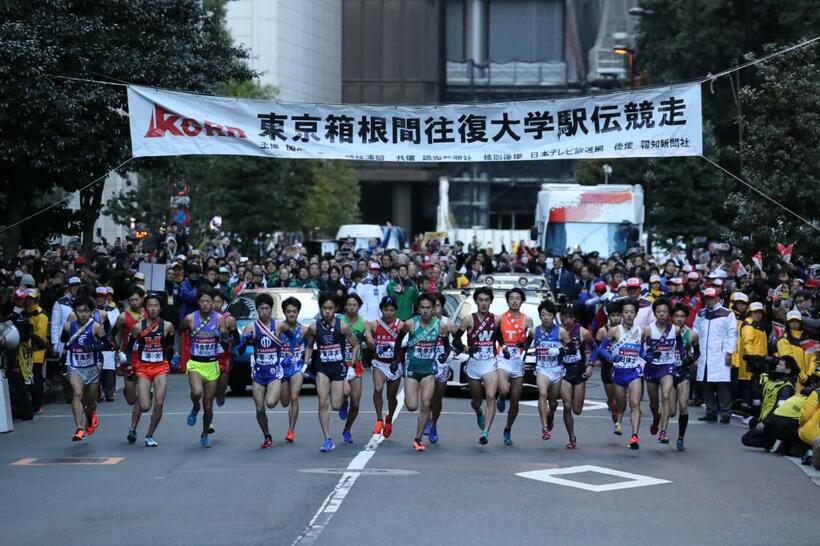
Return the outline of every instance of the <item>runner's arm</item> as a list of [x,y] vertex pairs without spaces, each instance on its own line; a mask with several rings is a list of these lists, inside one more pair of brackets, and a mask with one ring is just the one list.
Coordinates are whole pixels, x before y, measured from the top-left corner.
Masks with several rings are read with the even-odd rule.
[[165,320],[162,344],[166,361],[170,362],[175,354],[175,333],[173,324]]
[[219,339],[220,343],[224,349],[228,350],[232,346],[233,338],[229,330],[224,317],[219,316],[217,321],[219,333]]
[[307,329],[304,335],[305,346],[304,359],[305,363],[310,363],[312,358],[313,348],[313,343],[315,335],[315,321]]
[[364,329],[365,339],[367,347],[375,352],[375,342],[372,330],[375,330],[375,321],[371,322],[367,321],[369,322],[365,322]]
[[446,362],[451,352],[451,347],[449,339],[449,327],[442,323],[440,326],[440,331],[439,333],[444,345],[444,352],[438,356],[438,362],[442,364]]
[[406,328],[409,322],[403,322],[400,327],[398,335],[394,343],[393,354],[393,362],[401,361],[402,342],[404,338],[407,333]]
[[356,361],[355,355],[359,355],[359,347],[360,343],[358,338],[347,325],[343,323],[341,326],[341,332],[345,337],[346,341],[351,345],[351,354],[354,355],[352,363]]

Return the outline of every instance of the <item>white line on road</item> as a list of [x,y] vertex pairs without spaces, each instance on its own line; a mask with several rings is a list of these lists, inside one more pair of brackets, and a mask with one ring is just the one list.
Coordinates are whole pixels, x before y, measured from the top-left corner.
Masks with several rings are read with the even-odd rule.
[[[292,546],[315,543],[341,505],[360,475],[358,471],[363,469],[375,453],[375,451],[384,439],[383,435],[374,435],[346,468],[347,472],[343,473],[333,490],[325,499],[317,512],[308,523],[304,531],[293,541]],[[403,408],[404,393],[403,389],[396,395],[399,402],[393,417],[394,424]]]

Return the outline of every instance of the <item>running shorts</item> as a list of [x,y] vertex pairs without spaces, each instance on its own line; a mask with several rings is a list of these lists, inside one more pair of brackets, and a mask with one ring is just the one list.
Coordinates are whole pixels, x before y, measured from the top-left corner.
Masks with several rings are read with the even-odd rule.
[[321,373],[331,381],[341,381],[345,379],[347,374],[348,369],[344,362],[326,363],[319,361],[316,365],[316,370],[317,374]]
[[99,382],[100,378],[100,369],[96,364],[91,366],[81,367],[73,367],[69,366],[65,375],[68,377],[75,376],[79,377],[83,384],[84,385],[89,385]]
[[195,372],[200,375],[204,382],[210,382],[218,379],[220,375],[219,365],[217,361],[203,362],[192,359],[190,359],[187,364],[186,373]]
[[563,377],[565,372],[564,367],[559,365],[554,366],[536,367],[536,375],[541,375],[546,377],[551,383],[555,383],[560,381]]
[[390,364],[387,364],[373,358],[372,363],[373,367],[381,371],[385,376],[388,381],[395,381],[400,379],[403,375],[403,367],[400,363],[397,368],[395,373],[390,371]]
[[665,376],[674,374],[675,368],[674,364],[661,364],[663,365],[646,364],[644,371],[644,376],[648,382],[657,383]]
[[167,361],[164,361],[159,363],[145,363],[141,362],[134,364],[134,370],[137,377],[143,377],[153,382],[158,376],[170,373],[170,367]]
[[497,357],[497,368],[508,372],[510,378],[518,378],[523,377],[524,373],[523,364],[523,360],[519,359],[508,359],[501,357]]
[[581,363],[575,364],[565,365],[565,370],[563,379],[573,385],[578,385],[584,383],[588,379],[584,377],[584,375],[586,368],[586,364]]
[[673,384],[675,388],[680,384],[685,381],[690,381],[690,370],[688,366],[683,366],[675,368],[673,375]]
[[633,368],[613,368],[612,380],[614,384],[624,387],[628,387],[631,382],[642,377],[642,371],[640,367]]
[[288,380],[292,377],[298,374],[303,374],[305,370],[306,366],[303,362],[297,362],[289,365],[281,366],[282,372],[282,380]]
[[469,378],[475,380],[482,380],[484,376],[493,373],[497,370],[497,363],[495,358],[479,360],[470,357],[464,370]]
[[283,372],[282,367],[278,365],[268,366],[259,366],[253,365],[251,377],[253,382],[265,387],[270,383],[276,381],[281,380],[283,376]]

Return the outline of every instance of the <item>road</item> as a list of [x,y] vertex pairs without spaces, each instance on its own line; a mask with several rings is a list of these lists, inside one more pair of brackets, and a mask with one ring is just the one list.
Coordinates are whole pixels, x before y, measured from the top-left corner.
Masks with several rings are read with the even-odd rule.
[[[372,438],[372,389],[368,372],[360,418],[353,430],[355,444],[340,444],[341,421],[333,415],[332,426],[338,443],[335,452],[322,455],[315,394],[305,391],[295,444],[285,444],[286,415],[279,407],[270,415],[275,447],[262,451],[250,395],[231,397],[216,413],[214,447],[200,448],[197,431],[184,423],[190,405],[185,377],[171,377],[165,416],[156,435],[160,447],[153,449],[141,445],[147,422],[144,416],[137,445],[125,443],[130,409],[122,399],[100,405],[100,429],[84,443],[70,442],[73,426],[68,405],[52,405],[33,422],[17,423],[15,432],[0,436],[0,526],[3,544],[87,544],[91,542],[127,544],[394,544],[608,544],[819,544],[816,514],[805,511],[808,499],[818,499],[819,489],[799,468],[786,458],[740,446],[743,424],[701,424],[695,419],[703,410],[694,409],[684,453],[656,443],[648,434],[648,419],[643,419],[640,451],[626,449],[627,437],[614,436],[608,412],[593,402],[577,420],[578,450],[565,450],[566,434],[559,414],[552,441],[542,442],[535,403],[524,405],[513,432],[514,446],[501,445],[501,422],[496,421],[488,447],[477,445],[478,429],[466,396],[446,397],[438,444],[419,454],[410,449],[417,416],[401,409],[391,439]],[[559,477],[594,486],[630,481],[636,487],[598,491],[522,477],[516,474],[572,468],[580,472]],[[113,464],[58,464],[60,459],[96,458]],[[597,380],[591,380],[587,398],[594,402],[605,398]],[[611,471],[640,475],[632,478],[610,475]],[[675,437],[677,424],[671,425],[670,436]]]

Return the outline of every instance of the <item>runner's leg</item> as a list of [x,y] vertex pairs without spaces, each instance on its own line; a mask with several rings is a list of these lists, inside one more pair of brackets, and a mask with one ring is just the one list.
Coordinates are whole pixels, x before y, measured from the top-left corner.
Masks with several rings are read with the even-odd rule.
[[496,401],[498,382],[498,375],[494,372],[486,374],[483,378],[484,382],[484,386],[486,406],[486,420],[485,431],[489,432],[495,416],[496,410]]
[[386,377],[381,370],[374,366],[373,369],[373,385],[374,383],[373,400],[376,416],[376,420],[382,420],[383,416],[383,394]]
[[666,431],[667,429],[670,416],[674,411],[674,406],[676,402],[673,398],[672,392],[673,386],[673,377],[670,375],[665,375],[660,382],[661,407],[660,426],[660,430]]
[[268,420],[265,408],[266,387],[254,381],[252,384],[252,393],[256,414],[256,418],[259,426],[264,436],[269,436]]
[[413,412],[417,410],[419,405],[419,382],[417,379],[409,378],[405,378],[405,396],[404,405],[408,411]]
[[80,429],[84,428],[84,409],[83,405],[84,385],[79,375],[75,374],[69,374],[69,383],[72,389],[72,399],[71,403],[73,416],[75,421],[75,429]]
[[398,406],[398,394],[401,384],[400,378],[392,381],[387,382],[387,391],[388,413],[386,419],[387,422],[391,422],[394,416]]
[[329,425],[328,406],[330,399],[331,381],[327,376],[320,372],[316,373],[316,385],[318,404],[318,415],[324,438],[330,438],[330,429]]
[[289,398],[290,403],[288,407],[289,423],[289,429],[294,430],[298,419],[300,404],[299,397],[303,382],[303,373],[298,373],[290,378],[287,383],[281,387],[281,392],[290,391]]
[[547,418],[549,402],[550,381],[544,374],[536,374],[536,379],[539,397],[538,398],[538,410],[542,428],[547,428]]
[[639,430],[641,413],[640,404],[643,394],[643,380],[639,378],[631,381],[628,387],[629,403],[631,411],[630,415],[632,430],[632,434],[637,435]]
[[563,419],[569,438],[571,439],[575,437],[574,430],[573,405],[573,395],[574,391],[573,386],[570,382],[563,378],[560,383],[560,390],[563,408]]
[[435,426],[442,411],[443,407],[443,398],[446,393],[447,384],[444,382],[436,381],[434,388],[433,398],[431,404],[431,424]]
[[148,433],[152,438],[162,417],[165,397],[167,392],[167,374],[161,374],[156,377],[153,382],[154,399],[153,400],[153,410],[151,416]]
[[207,433],[213,420],[213,406],[219,381],[213,380],[203,384],[203,435],[209,434]]
[[187,374],[190,388],[190,396],[192,403],[192,408],[197,414],[201,408],[201,401],[203,394],[203,384],[201,376],[196,372],[191,372]]
[[428,420],[430,412],[430,406],[435,386],[435,375],[429,375],[422,378],[419,384],[419,414],[417,428],[416,440],[420,441]]
[[348,382],[350,388],[349,397],[348,417],[343,430],[350,431],[358,415],[362,393],[362,377],[356,377]]

